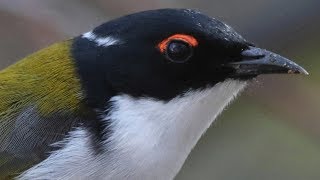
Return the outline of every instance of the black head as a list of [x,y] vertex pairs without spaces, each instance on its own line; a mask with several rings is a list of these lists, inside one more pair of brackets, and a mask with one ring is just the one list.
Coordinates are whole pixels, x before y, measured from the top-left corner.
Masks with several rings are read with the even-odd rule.
[[[96,107],[102,106],[111,97],[118,94],[128,94],[134,97],[150,97],[163,100],[169,100],[190,89],[196,89],[211,86],[231,78],[242,80],[247,80],[263,73],[285,72],[285,67],[278,68],[277,71],[267,71],[261,70],[261,61],[258,69],[256,65],[236,64],[248,60],[264,59],[267,54],[261,54],[262,51],[255,52],[255,48],[230,27],[222,22],[193,10],[179,9],[162,9],[142,12],[122,17],[106,23],[96,28],[92,31],[76,38],[73,45],[73,55],[77,64],[82,83],[87,95],[89,104]],[[274,67],[273,63],[267,67]]]

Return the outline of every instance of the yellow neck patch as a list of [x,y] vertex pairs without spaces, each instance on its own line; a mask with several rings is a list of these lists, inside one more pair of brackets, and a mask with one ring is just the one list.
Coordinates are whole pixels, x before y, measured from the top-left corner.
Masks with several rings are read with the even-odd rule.
[[51,46],[29,56],[15,64],[1,71],[0,72],[0,117],[5,115],[1,113],[11,113],[7,111],[19,111],[23,108],[30,107],[36,107],[41,115],[48,115],[57,112],[73,112],[79,109],[82,97],[80,80],[79,80],[76,72],[75,65],[70,52],[71,41],[66,41]]

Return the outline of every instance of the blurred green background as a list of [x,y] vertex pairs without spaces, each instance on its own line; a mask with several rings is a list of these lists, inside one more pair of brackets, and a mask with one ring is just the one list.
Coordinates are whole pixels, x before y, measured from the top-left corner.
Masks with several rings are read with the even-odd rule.
[[247,39],[255,43],[259,46],[274,51],[292,59],[306,68],[311,76],[271,75],[257,78],[247,90],[218,119],[199,142],[176,179],[208,179],[231,180],[320,180],[320,174],[320,74],[320,0],[226,0],[222,1],[214,0],[201,0],[195,1],[183,0],[164,0],[160,1],[150,0],[130,1],[82,0],[0,0],[0,67],[2,68],[37,50],[57,41],[69,38],[90,30],[94,27],[110,19],[126,14],[142,10],[170,7],[185,8],[194,8],[228,23]]

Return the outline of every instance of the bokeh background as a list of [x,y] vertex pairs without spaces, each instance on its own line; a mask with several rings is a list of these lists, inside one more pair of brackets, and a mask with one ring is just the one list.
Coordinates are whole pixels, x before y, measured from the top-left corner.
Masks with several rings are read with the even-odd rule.
[[90,30],[94,27],[110,19],[126,14],[142,10],[170,7],[183,8],[194,8],[226,22],[232,26],[247,39],[262,47],[272,50],[290,58],[302,65],[310,72],[310,76],[272,75],[257,78],[241,97],[224,112],[204,136],[193,151],[177,178],[178,180],[187,179],[252,180],[320,180],[320,174],[320,55],[320,0],[225,0],[200,0],[196,1],[184,0],[164,0],[160,1],[150,0],[131,1],[117,0],[45,0],[0,0],[0,67],[2,68],[39,49],[61,40],[69,38]]

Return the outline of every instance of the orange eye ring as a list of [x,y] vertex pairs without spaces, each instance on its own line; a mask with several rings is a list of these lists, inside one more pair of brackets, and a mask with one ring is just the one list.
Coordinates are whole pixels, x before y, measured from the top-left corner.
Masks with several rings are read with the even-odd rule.
[[173,40],[179,40],[183,41],[187,43],[192,47],[194,47],[198,46],[198,41],[192,36],[184,34],[176,34],[174,35],[173,35],[162,41],[157,45],[158,49],[163,53],[165,53],[167,48],[168,43]]

